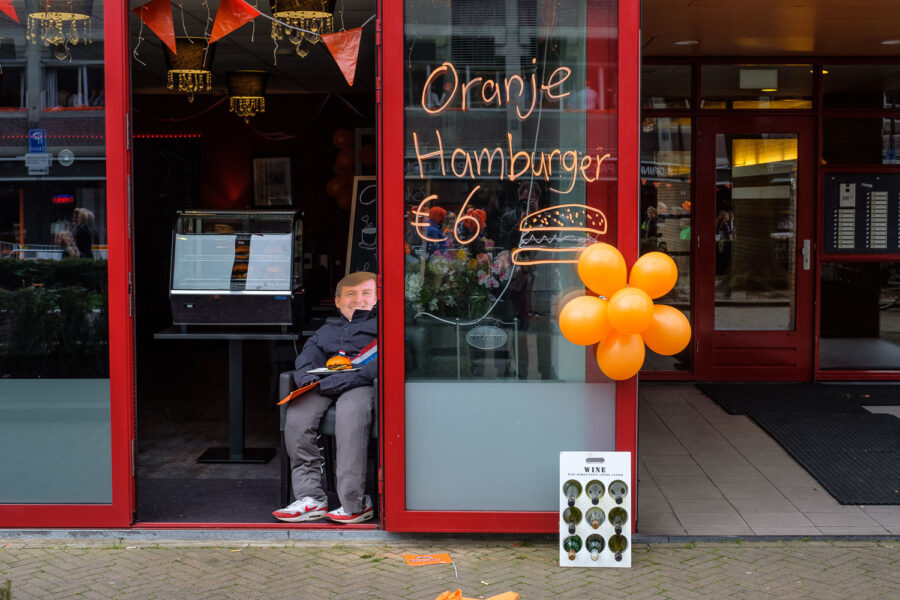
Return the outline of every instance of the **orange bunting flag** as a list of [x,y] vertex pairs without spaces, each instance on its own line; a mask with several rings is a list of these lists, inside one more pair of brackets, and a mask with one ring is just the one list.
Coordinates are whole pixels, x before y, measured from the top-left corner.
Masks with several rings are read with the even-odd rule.
[[405,561],[408,566],[415,566],[439,564],[452,564],[452,560],[449,554],[445,553],[441,554],[428,554],[424,555],[408,554],[403,555]]
[[353,86],[357,64],[361,38],[362,28],[360,27],[345,31],[328,34],[321,36],[327,47],[348,83],[351,87]]
[[222,0],[217,11],[211,34],[208,43],[210,44],[227,35],[259,16],[259,11],[242,0]]
[[20,22],[15,9],[13,6],[12,0],[0,0],[0,10],[16,22]]
[[[461,589],[458,589],[452,592],[448,590],[437,596],[435,600],[475,600],[473,599],[462,595]],[[517,592],[508,591],[488,598],[485,600],[519,600],[520,596]]]
[[170,0],[152,0],[146,4],[133,9],[133,11],[160,39],[172,52],[173,54],[177,54],[175,42],[174,26]]

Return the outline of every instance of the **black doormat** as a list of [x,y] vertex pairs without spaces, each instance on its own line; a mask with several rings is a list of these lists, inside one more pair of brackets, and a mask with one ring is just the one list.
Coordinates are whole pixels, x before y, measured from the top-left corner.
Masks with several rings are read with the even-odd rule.
[[146,477],[139,479],[137,486],[137,520],[144,522],[226,523],[267,523],[276,522],[270,512],[281,507],[280,481],[275,479],[159,479]]
[[[168,479],[143,477],[137,481],[137,520],[146,523],[278,523],[271,513],[285,505],[281,497],[281,481],[276,479]],[[339,498],[336,492],[328,491],[329,508],[340,506]],[[324,518],[310,523],[331,523]],[[373,523],[378,520],[377,505]],[[375,497],[368,488],[366,492]]]
[[900,419],[891,415],[870,413],[862,407],[868,405],[900,405],[900,385],[890,384],[857,385],[853,384],[818,384],[703,383],[698,386],[729,413],[747,415],[755,421],[781,445],[840,503],[849,505],[900,504]]

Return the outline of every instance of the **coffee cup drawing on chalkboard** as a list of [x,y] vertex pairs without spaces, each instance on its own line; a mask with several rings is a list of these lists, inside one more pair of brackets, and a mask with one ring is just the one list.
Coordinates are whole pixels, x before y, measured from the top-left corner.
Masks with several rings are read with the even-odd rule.
[[358,245],[362,250],[371,251],[377,249],[377,228],[370,220],[368,216],[363,216],[361,220],[364,226],[361,230],[360,240]]

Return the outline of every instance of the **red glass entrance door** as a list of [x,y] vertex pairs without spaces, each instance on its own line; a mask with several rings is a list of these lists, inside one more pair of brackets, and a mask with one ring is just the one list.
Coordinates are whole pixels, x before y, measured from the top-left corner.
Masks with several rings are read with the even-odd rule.
[[814,207],[813,120],[807,117],[711,117],[700,120],[698,203],[695,210],[696,288],[695,353],[696,377],[701,380],[807,380],[812,376],[813,328]]

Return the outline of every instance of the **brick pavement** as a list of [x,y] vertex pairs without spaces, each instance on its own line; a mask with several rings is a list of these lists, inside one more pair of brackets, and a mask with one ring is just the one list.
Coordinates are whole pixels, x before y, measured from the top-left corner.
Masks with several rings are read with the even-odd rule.
[[[641,543],[635,544],[632,569],[565,569],[558,567],[555,543],[544,540],[426,540],[418,537],[409,540],[371,541],[212,542],[168,541],[162,543],[89,541],[73,543],[56,540],[0,540],[0,585],[11,579],[13,600],[78,598],[117,599],[307,599],[344,598],[433,600],[441,591],[462,588],[464,595],[478,599],[513,589],[525,600],[553,600],[597,598],[746,599],[849,598],[856,600],[900,598],[900,541],[829,541]],[[449,552],[457,565],[458,577],[449,565],[407,567],[401,558],[403,553]]]

